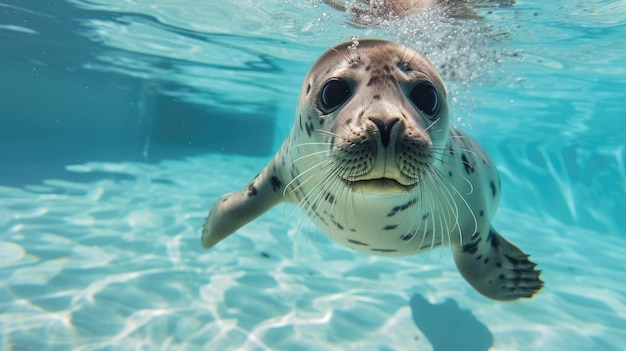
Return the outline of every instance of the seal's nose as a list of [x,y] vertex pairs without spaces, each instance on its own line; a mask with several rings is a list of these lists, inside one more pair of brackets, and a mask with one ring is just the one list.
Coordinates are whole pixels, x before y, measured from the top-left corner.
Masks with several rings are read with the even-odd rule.
[[393,127],[399,120],[399,118],[392,118],[384,121],[378,118],[370,117],[369,116],[369,120],[375,124],[379,131],[382,144],[385,149],[389,144],[391,136],[391,131]]

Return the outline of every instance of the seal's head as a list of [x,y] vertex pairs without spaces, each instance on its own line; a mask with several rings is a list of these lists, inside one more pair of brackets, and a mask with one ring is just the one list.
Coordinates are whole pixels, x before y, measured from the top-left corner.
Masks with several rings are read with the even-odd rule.
[[444,85],[439,75],[431,64],[417,52],[401,45],[383,40],[366,40],[343,43],[327,51],[313,66],[303,84],[300,100],[300,125],[317,121],[321,125],[316,134],[327,142],[333,166],[330,174],[338,177],[354,191],[383,195],[407,192],[417,184],[424,175],[437,171],[449,133],[449,118]]

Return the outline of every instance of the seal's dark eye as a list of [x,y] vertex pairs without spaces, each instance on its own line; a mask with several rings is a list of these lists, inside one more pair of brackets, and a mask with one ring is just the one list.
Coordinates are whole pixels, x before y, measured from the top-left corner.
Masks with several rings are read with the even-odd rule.
[[438,97],[437,92],[433,86],[427,83],[423,83],[414,87],[411,92],[409,97],[414,104],[418,109],[431,116],[434,116],[438,112],[439,106],[439,101]]
[[351,96],[351,92],[349,87],[345,80],[333,78],[327,82],[322,88],[320,97],[321,105],[322,109],[329,112],[341,105],[344,102]]

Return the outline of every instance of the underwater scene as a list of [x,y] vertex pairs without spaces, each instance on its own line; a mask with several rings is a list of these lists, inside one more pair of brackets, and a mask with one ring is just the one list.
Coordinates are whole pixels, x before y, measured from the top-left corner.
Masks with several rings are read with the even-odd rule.
[[626,339],[626,1],[420,0],[188,0],[0,0],[0,351],[78,350],[623,350]]

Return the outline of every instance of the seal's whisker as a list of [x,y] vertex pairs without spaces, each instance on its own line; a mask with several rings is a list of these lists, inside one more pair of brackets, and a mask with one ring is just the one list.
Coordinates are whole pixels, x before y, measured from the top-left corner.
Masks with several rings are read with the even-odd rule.
[[[478,158],[479,154],[473,150],[456,146],[455,146],[453,150],[455,152],[466,152]],[[440,152],[445,155],[448,151],[449,153],[450,149],[444,146],[445,147],[433,147],[435,146],[431,147],[431,150],[435,151]]]
[[[314,186],[305,197],[308,200],[310,196],[316,192],[318,192],[318,194],[312,202],[311,201],[312,205],[316,205],[319,197],[322,193],[332,186],[337,183],[337,178],[336,174],[341,170],[341,167],[335,163],[333,159],[329,157],[328,159],[329,163],[324,167],[318,170],[323,171],[330,168],[330,170],[324,174],[318,183],[314,185]],[[319,168],[319,163],[318,166],[314,166],[313,168]]]
[[[344,216],[343,221],[348,225],[353,226],[355,225],[354,220],[359,218],[359,217],[355,209],[354,194],[349,187],[344,184],[342,180],[336,183],[339,189],[336,197],[341,198],[348,198],[349,196],[350,201],[345,201],[344,207],[349,207],[343,209]],[[352,175],[352,170],[347,168],[343,168],[340,173],[338,172],[337,176],[343,179],[350,178]],[[348,205],[351,204],[351,206]]]
[[342,222],[345,224],[345,220],[339,217],[339,210],[337,206],[335,206],[336,197],[342,194],[332,195],[332,194],[337,192],[333,188],[341,188],[340,174],[346,171],[342,167],[335,165],[314,188],[310,190],[307,199],[310,204],[311,210],[315,212],[308,215],[316,215],[313,213],[329,213],[330,221],[340,229],[343,227]]
[[[303,186],[307,185],[307,183],[311,180],[316,177],[317,174],[314,173],[306,178],[292,189],[292,192],[295,193],[302,189]],[[311,170],[311,171],[319,168],[324,169],[332,165],[332,159],[331,161],[323,162],[328,164],[322,166],[322,162],[319,163],[315,165],[306,171]],[[311,192],[310,191],[299,201],[301,202],[307,199],[311,196]],[[319,186],[320,182],[313,187],[314,190],[317,186]]]
[[311,202],[311,209],[316,212],[320,210],[323,206],[319,205],[323,203],[322,198],[327,195],[324,194],[327,190],[329,188],[335,184],[334,175],[339,167],[335,165],[329,173],[325,174],[321,181],[316,184],[307,195],[316,195],[310,199],[306,198]]
[[433,120],[431,124],[424,129],[425,132],[426,130],[426,132],[437,123],[440,121],[440,118],[436,118],[438,119]]
[[[438,245],[437,239],[441,240],[440,238],[445,236],[448,233],[447,226],[443,224],[447,223],[447,219],[450,214],[449,210],[445,211],[442,201],[435,201],[436,208],[432,211],[438,215],[433,216],[433,232],[431,236],[431,242],[430,249],[432,253],[432,251],[436,245]],[[428,177],[426,182],[431,189],[430,192],[434,195],[441,191],[438,187],[434,185],[432,181],[432,177]],[[434,199],[439,197],[432,196],[433,200]]]
[[[438,206],[433,191],[432,186],[429,181],[424,181],[423,186],[428,188],[427,192],[432,195],[429,196],[430,203],[430,207],[433,214],[431,217],[430,221],[432,224],[430,234],[430,243],[427,247],[429,248],[428,253],[425,260],[429,260],[432,251],[434,247],[434,241],[437,235],[437,218],[438,216],[434,214],[438,212]],[[422,241],[419,246],[425,246],[427,238],[428,240],[429,235],[424,235]]]
[[294,148],[297,148],[305,146],[310,146],[317,145],[328,146],[333,144],[329,142],[308,142],[306,143],[301,143],[293,145]]
[[[303,196],[297,203],[293,211],[286,217],[289,218],[296,213],[301,211],[305,213],[306,215],[302,217],[299,223],[294,236],[294,240],[301,231],[302,226],[307,219],[308,219],[305,233],[309,233],[311,226],[313,223],[311,215],[311,207],[315,205],[309,201],[310,196],[315,193],[315,188]],[[326,159],[324,159],[311,167],[312,168],[316,167],[327,168],[332,164],[327,161],[330,161],[330,157]],[[297,194],[299,187],[303,186],[311,180],[314,176],[310,176],[293,189],[292,193]],[[308,245],[308,235],[304,235],[306,244]],[[290,184],[289,184],[284,188],[287,189]],[[320,182],[319,184],[324,184]]]
[[[294,244],[296,239],[301,231],[302,226],[306,220],[308,222],[307,231],[307,233],[311,222],[312,222],[311,218],[304,214],[303,214],[300,219],[293,238],[292,245]],[[306,232],[304,235],[305,240],[305,244],[308,245],[308,242]],[[291,212],[293,213],[295,210]]]
[[[439,179],[448,184],[448,186],[443,185],[442,188],[446,189],[449,192],[448,188],[451,188],[454,193],[452,194],[459,194],[458,198],[461,199],[468,211],[473,222],[474,227],[472,233],[476,232],[478,229],[478,221],[474,212],[472,208],[469,204],[465,198],[459,191],[456,186],[447,179],[441,175],[438,170],[434,170],[439,173]],[[459,240],[460,238],[460,245],[462,245],[463,241],[461,230],[459,234],[460,235]],[[472,186],[470,181],[466,179],[469,183],[471,187]],[[473,187],[472,190],[473,192]]]
[[[450,200],[454,203],[455,207],[455,213],[458,218],[458,207],[456,207],[456,203],[453,198],[453,194],[448,189],[447,185],[451,185],[454,189],[454,187],[440,171],[434,167],[430,166],[429,167],[433,175],[430,179],[437,183],[437,187],[443,195],[448,195]],[[448,198],[444,196],[445,199],[448,200]]]
[[[408,245],[412,242],[416,235],[420,225],[419,218],[420,216],[412,216],[411,221],[403,235],[400,236],[400,239],[403,240],[403,245]],[[414,201],[417,202],[419,197],[414,197],[416,191],[413,190],[403,194],[403,203],[409,203]]]
[[[335,183],[332,178],[332,175],[340,168],[333,164],[332,160],[330,158],[324,161],[331,161],[322,168],[326,168],[331,167],[331,171],[329,172],[316,184],[307,193],[298,203],[294,210],[302,209],[308,216],[308,218],[311,218],[320,206],[320,198],[324,192],[324,189],[328,188]],[[313,221],[309,220],[309,224],[307,228],[307,233]],[[310,177],[299,186],[302,186],[312,178]],[[321,161],[317,166],[322,165]],[[300,227],[299,225],[298,230],[299,232]]]
[[[448,130],[446,128],[442,128],[440,129],[433,129],[428,131],[432,134],[435,134],[445,132]],[[437,121],[432,122],[435,123],[437,123]],[[432,127],[433,125],[434,124],[429,125]]]
[[328,153],[328,151],[327,150],[323,150],[321,151],[313,152],[302,156],[291,161],[290,166],[290,167],[294,165],[294,164],[307,158],[316,156],[322,154]]
[[[429,167],[430,171],[429,176],[425,179],[425,184],[430,187],[433,194],[439,193],[442,201],[437,201],[438,210],[433,212],[441,214],[438,219],[439,229],[439,242],[436,241],[436,230],[433,236],[431,243],[431,249],[433,245],[441,245],[445,242],[450,243],[450,237],[455,228],[459,228],[459,224],[458,220],[459,216],[459,210],[453,196],[446,187],[442,184],[441,179],[442,177],[434,167]],[[439,259],[441,259],[443,253],[441,250]]]
[[[345,206],[351,205],[349,208],[352,213],[351,218],[355,219],[359,217],[355,209],[355,204],[354,193],[350,189],[350,188],[346,186],[342,182],[337,184],[342,186],[340,191],[344,193],[349,196],[349,201],[345,201]],[[352,169],[347,168],[343,168],[339,174],[338,172],[338,177],[343,179],[350,178],[354,175]],[[339,196],[344,198],[347,197],[340,193]],[[345,217],[348,218],[348,212],[346,211]]]
[[[345,186],[340,178],[342,173],[346,172],[345,168],[337,171],[336,180],[333,185],[332,193],[334,194],[334,201],[332,205],[334,209],[334,216],[337,223],[342,223],[346,230],[350,230],[354,225],[353,221],[350,219],[358,218],[355,211],[354,212],[354,207],[348,208],[348,201],[343,201],[343,208],[340,208],[337,204],[337,199],[347,198],[349,192],[349,188]],[[352,209],[352,214],[347,210]]]
[[[432,217],[433,207],[434,201],[430,193],[424,189],[425,185],[422,181],[419,184],[419,197],[421,211],[418,213],[423,214],[421,219],[424,222],[419,225],[423,225],[422,236],[420,241],[418,247],[421,251],[424,247],[424,244],[428,235],[428,229],[432,230],[432,226],[429,228],[429,221],[432,221]],[[424,169],[420,172],[421,174],[421,178],[425,178]]]
[[453,227],[449,227],[448,234],[458,223],[458,214],[459,212],[458,207],[451,192],[448,189],[442,181],[442,177],[437,169],[433,167],[430,167],[431,171],[431,176],[428,178],[429,182],[440,194],[448,208],[448,223],[454,222],[455,225]]
[[433,153],[430,156],[433,160],[438,162],[442,164],[444,166],[453,168],[454,162],[448,159],[445,154]]
[[[307,234],[312,223],[311,217],[311,213],[312,209],[310,208],[314,205],[309,202],[310,195],[314,194],[314,191],[310,191],[312,192],[307,193],[304,197],[297,202],[295,207],[287,217],[288,219],[300,210],[308,215],[303,217],[298,226],[296,232],[296,236],[300,230],[303,223],[305,219],[309,219],[309,223],[307,227]],[[295,241],[295,235],[294,238]],[[306,239],[306,234],[305,237]]]
[[[470,180],[464,175],[462,171],[459,171],[455,169],[453,169],[448,171],[452,173],[460,176],[467,184],[469,188],[468,192],[465,194],[468,195],[472,194],[474,190],[474,186]],[[445,165],[451,165],[452,163],[453,162],[448,162],[443,159],[439,162],[441,162]],[[439,174],[441,178],[446,178],[441,171],[438,171]],[[449,181],[445,184],[451,184]]]
[[[289,189],[294,183],[298,184],[292,189],[292,193],[296,193],[303,185],[305,183],[315,175],[311,175],[303,181],[299,180],[309,173],[314,171],[319,168],[324,168],[332,164],[333,161],[331,157],[326,157],[319,162],[314,164],[308,168],[302,171],[289,182],[285,186],[283,190],[283,196],[287,197],[286,196],[287,189]],[[293,168],[293,162],[291,166]]]
[[319,134],[325,134],[333,137],[337,137],[340,138],[345,139],[344,137],[339,134],[327,130],[321,129],[316,129],[316,132]]

